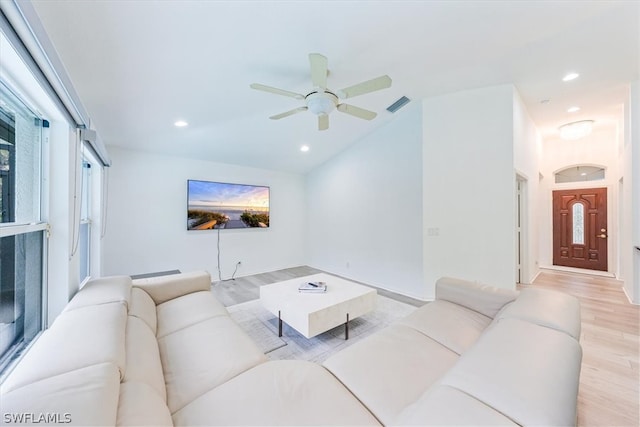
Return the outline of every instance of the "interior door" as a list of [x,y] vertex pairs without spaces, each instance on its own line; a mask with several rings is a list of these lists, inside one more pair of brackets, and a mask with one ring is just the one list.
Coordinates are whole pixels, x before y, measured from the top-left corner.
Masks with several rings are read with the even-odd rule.
[[593,188],[589,189],[563,190],[553,191],[553,265],[607,271],[607,188]]

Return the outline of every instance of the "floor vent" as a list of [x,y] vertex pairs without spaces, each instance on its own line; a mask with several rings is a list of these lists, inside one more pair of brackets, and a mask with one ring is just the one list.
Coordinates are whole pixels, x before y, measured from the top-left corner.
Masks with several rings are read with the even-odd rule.
[[410,102],[410,99],[405,96],[403,96],[400,98],[388,107],[387,108],[388,112],[394,113],[405,105]]

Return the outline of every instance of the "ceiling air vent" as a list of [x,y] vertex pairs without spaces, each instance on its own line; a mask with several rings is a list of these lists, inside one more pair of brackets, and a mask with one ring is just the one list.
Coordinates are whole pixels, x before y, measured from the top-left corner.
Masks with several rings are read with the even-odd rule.
[[387,108],[388,112],[394,113],[405,105],[410,102],[410,99],[405,96],[403,96],[400,98],[388,107]]

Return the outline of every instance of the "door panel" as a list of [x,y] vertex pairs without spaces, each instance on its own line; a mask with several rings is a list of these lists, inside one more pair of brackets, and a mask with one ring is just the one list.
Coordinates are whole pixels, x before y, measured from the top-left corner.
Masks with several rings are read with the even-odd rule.
[[588,189],[564,190],[553,191],[553,265],[607,271],[607,188],[602,188]]

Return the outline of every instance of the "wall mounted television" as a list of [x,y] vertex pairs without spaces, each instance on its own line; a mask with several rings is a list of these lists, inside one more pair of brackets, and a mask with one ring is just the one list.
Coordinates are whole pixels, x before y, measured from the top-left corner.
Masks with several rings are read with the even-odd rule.
[[260,186],[217,182],[194,180],[187,180],[187,198],[188,202],[187,225],[188,230],[232,229],[253,228],[269,228],[269,214],[270,188],[266,186]]

